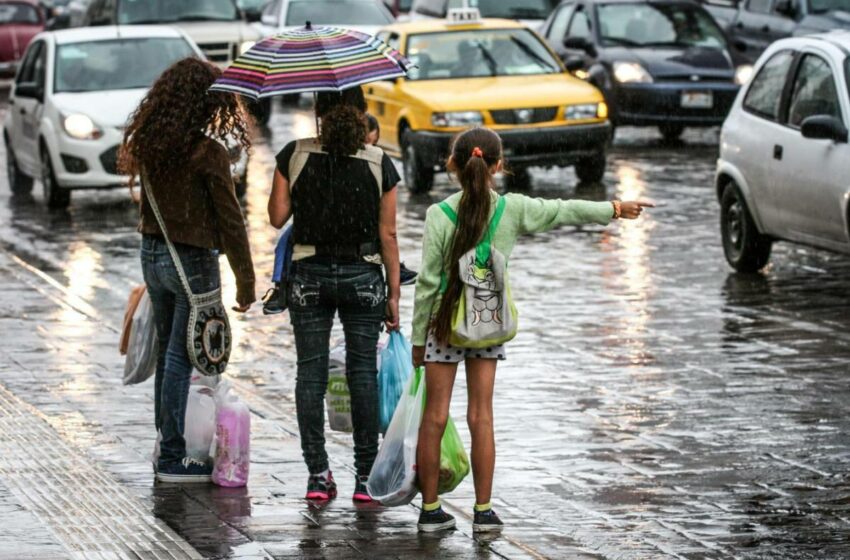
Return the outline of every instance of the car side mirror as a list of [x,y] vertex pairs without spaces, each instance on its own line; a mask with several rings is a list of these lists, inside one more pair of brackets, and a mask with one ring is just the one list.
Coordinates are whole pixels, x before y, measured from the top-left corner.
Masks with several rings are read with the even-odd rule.
[[592,57],[597,57],[597,52],[595,46],[585,38],[581,37],[566,37],[563,42],[563,46],[567,49],[572,50],[580,50],[585,52]]
[[797,15],[797,11],[796,6],[792,0],[778,0],[774,8],[774,11],[779,14],[789,18],[793,18]]
[[573,73],[579,70],[584,69],[586,65],[584,56],[580,56],[568,55],[563,60],[565,66],[568,72]]
[[15,85],[15,95],[19,97],[30,98],[40,100],[42,100],[44,95],[43,87],[33,82],[26,82]]
[[243,11],[243,16],[246,22],[250,23],[254,23],[262,21],[262,12],[258,10],[254,9],[248,9]]
[[848,143],[848,130],[840,119],[827,115],[816,115],[804,119],[801,125],[801,133],[804,138],[815,139],[824,139],[831,140],[838,143]]

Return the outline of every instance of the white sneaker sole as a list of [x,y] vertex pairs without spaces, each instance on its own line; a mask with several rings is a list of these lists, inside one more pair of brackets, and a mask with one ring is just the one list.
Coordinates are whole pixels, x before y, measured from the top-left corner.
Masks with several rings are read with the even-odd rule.
[[419,532],[423,532],[428,533],[441,531],[450,529],[454,529],[456,526],[456,520],[453,519],[440,524],[418,524],[418,528]]
[[473,524],[473,532],[478,533],[484,533],[501,532],[503,528],[503,525],[485,524]]
[[165,483],[207,483],[211,482],[211,475],[173,475],[160,473],[156,473],[156,477],[157,481]]

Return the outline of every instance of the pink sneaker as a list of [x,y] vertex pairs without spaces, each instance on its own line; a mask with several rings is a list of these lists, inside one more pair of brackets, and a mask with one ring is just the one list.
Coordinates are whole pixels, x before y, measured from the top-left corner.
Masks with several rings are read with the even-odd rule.
[[306,498],[308,500],[324,501],[334,499],[337,495],[337,487],[332,474],[329,470],[327,477],[320,475],[311,475],[308,480],[308,484]]
[[368,503],[373,501],[372,497],[369,495],[366,484],[369,476],[356,476],[355,489],[352,498],[354,502]]

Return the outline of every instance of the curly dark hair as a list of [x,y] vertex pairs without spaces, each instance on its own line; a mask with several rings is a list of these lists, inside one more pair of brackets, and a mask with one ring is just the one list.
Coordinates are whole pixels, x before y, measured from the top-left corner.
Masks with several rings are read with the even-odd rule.
[[318,94],[316,104],[316,116],[321,119],[321,127],[319,139],[327,152],[333,155],[351,156],[364,147],[367,139],[366,101],[361,88],[355,87],[339,93],[335,92],[322,92]]
[[238,95],[222,92],[209,92],[208,89],[223,72],[211,63],[192,57],[178,61],[166,70],[155,82],[132,116],[124,134],[124,140],[119,153],[119,170],[130,177],[130,187],[143,167],[151,180],[158,182],[170,182],[180,179],[196,147],[208,137],[223,141],[228,138],[235,139],[247,152],[250,148],[248,116]]

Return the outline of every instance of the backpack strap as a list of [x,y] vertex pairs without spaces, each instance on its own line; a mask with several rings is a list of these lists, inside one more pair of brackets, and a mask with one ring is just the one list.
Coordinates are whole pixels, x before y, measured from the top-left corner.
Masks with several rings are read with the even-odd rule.
[[[476,247],[476,263],[483,267],[489,260],[492,248],[492,241],[503,217],[506,205],[506,200],[504,196],[499,196],[494,214],[489,224],[487,232],[484,238]],[[440,208],[456,227],[458,223],[458,216],[455,210],[445,200],[439,204]],[[443,271],[441,277],[440,294],[445,293],[448,286],[448,280],[446,271]]]
[[[289,163],[289,183],[291,189],[304,169],[311,154],[326,154],[317,138],[297,139],[294,152]],[[369,144],[350,157],[367,162],[371,172],[377,183],[379,191],[379,196],[383,196],[383,150]]]

